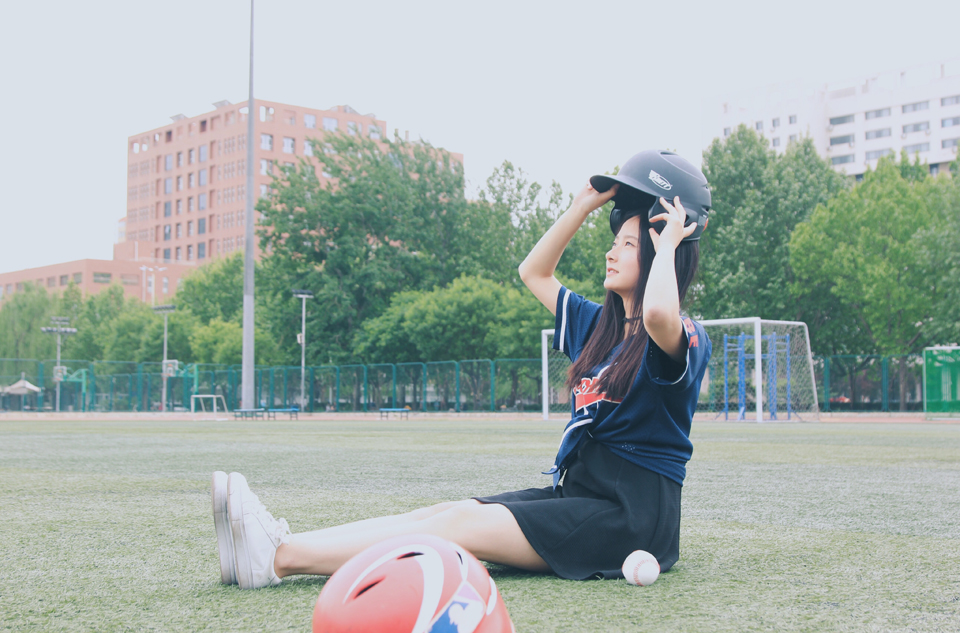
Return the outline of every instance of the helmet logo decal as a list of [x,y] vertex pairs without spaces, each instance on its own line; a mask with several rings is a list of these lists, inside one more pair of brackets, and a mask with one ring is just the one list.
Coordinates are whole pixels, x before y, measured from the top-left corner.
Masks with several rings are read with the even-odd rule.
[[672,189],[672,184],[654,170],[651,170],[649,174],[649,179],[655,184],[659,187],[665,190],[669,190]]

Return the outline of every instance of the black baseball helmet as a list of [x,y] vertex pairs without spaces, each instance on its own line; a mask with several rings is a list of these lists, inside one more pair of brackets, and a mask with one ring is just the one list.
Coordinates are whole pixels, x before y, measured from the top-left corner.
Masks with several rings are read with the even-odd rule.
[[[699,240],[706,225],[711,207],[711,196],[706,179],[701,170],[675,153],[667,151],[649,150],[638,153],[627,160],[616,176],[598,175],[590,178],[591,185],[599,192],[604,192],[617,184],[621,185],[614,198],[615,206],[610,216],[611,228],[615,235],[628,218],[645,213],[649,219],[666,211],[659,203],[660,196],[672,203],[675,196],[679,196],[687,215],[685,226],[696,224],[698,228],[683,242]],[[665,226],[665,222],[657,222],[653,227],[659,234]]]

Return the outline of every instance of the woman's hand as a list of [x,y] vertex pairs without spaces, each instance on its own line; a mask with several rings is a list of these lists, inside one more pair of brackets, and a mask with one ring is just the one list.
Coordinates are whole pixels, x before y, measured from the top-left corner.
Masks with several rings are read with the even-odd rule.
[[571,206],[586,215],[601,207],[607,202],[614,197],[619,187],[618,183],[605,192],[598,192],[588,181],[585,187],[576,195]]
[[669,244],[674,250],[681,243],[683,239],[692,234],[697,227],[696,223],[685,227],[686,214],[679,197],[675,197],[673,206],[662,197],[658,200],[666,212],[649,219],[651,223],[665,221],[666,225],[659,235],[653,227],[649,229],[655,250],[659,253],[660,243]]

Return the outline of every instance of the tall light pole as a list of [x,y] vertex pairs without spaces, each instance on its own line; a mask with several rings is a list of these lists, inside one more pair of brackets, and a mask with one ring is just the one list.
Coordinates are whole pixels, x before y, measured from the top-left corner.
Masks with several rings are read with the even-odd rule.
[[168,369],[168,361],[167,357],[168,347],[168,314],[176,310],[176,305],[168,305],[154,306],[154,312],[163,314],[164,322],[163,349],[162,376],[162,386],[161,411],[166,413],[167,387],[168,373],[170,373]]
[[[153,306],[156,306],[156,293],[157,295],[156,286],[155,273],[159,271],[163,271],[167,269],[166,267],[156,267],[142,266],[138,268],[144,273],[144,286],[146,286],[146,272],[150,270],[151,284],[151,295],[152,297],[151,302]],[[141,298],[145,303],[145,296]]]
[[56,384],[56,412],[60,412],[61,390],[61,383],[64,377],[64,369],[61,365],[61,353],[62,335],[68,335],[77,333],[77,329],[68,327],[69,321],[69,317],[57,317],[55,316],[50,318],[54,326],[41,328],[42,333],[57,334],[57,352],[56,365],[54,371],[54,380]]
[[255,408],[254,395],[255,364],[254,333],[255,324],[254,314],[254,221],[256,193],[254,179],[255,108],[254,93],[254,0],[251,0],[250,29],[249,98],[248,97],[246,181],[245,230],[244,257],[244,283],[242,329],[242,368],[241,407],[245,409]]
[[302,321],[300,337],[301,349],[301,378],[300,401],[300,411],[306,410],[305,386],[305,344],[306,300],[314,298],[314,294],[312,291],[300,289],[293,289],[292,291],[295,297],[302,299]]

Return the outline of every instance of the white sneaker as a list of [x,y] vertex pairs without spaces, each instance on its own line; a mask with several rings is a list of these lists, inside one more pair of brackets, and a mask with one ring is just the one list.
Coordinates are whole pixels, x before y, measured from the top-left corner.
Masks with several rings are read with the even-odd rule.
[[228,480],[228,508],[236,562],[236,577],[241,589],[253,589],[279,584],[282,580],[275,574],[274,565],[276,551],[280,544],[289,542],[291,534],[287,522],[283,519],[276,520],[266,509],[255,494],[251,492],[244,477],[238,473],[230,473]]
[[221,576],[221,582],[228,585],[237,584],[236,567],[232,533],[229,520],[228,505],[228,475],[222,471],[215,471],[212,477],[211,490],[212,508],[216,534]]

